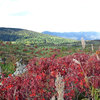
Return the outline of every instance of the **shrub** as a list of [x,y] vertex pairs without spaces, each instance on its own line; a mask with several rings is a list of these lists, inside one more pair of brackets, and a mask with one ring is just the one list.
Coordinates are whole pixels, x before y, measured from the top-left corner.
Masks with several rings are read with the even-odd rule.
[[[81,94],[84,96],[80,97],[80,98],[84,98],[86,97],[90,98],[91,97],[91,93],[90,88],[93,87],[98,89],[99,87],[100,89],[100,73],[98,72],[100,69],[100,61],[94,56],[90,57],[89,55],[82,53],[84,54],[79,54],[78,53],[64,57],[55,59],[55,56],[53,56],[49,58],[34,58],[30,60],[28,65],[27,66],[28,72],[22,75],[14,77],[10,76],[9,78],[2,78],[1,80],[2,84],[0,87],[0,96],[2,100],[27,100],[49,100],[54,96],[58,96],[55,85],[55,80],[58,73],[60,72],[61,76],[63,76],[63,80],[65,84],[64,89],[64,99],[67,100],[74,100],[77,98],[78,100],[81,95]],[[72,59],[76,59],[79,63],[77,63]]]

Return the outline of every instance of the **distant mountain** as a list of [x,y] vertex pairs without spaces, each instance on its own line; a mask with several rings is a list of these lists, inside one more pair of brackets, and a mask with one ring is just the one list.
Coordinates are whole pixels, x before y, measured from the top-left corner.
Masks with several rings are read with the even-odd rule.
[[63,37],[64,38],[68,38],[72,39],[81,40],[81,36],[82,37],[86,40],[100,40],[100,32],[61,32],[63,33],[59,32],[53,32],[45,31],[41,33],[48,34],[54,36]]
[[16,28],[9,28],[1,27],[0,30],[0,40],[5,41],[11,41],[19,43],[32,44],[30,43],[37,44],[43,43],[42,44],[47,43],[60,44],[58,43],[74,42],[75,40],[70,39],[66,39],[59,37],[61,38],[54,36],[49,36],[51,35],[41,33],[28,30],[24,29]]

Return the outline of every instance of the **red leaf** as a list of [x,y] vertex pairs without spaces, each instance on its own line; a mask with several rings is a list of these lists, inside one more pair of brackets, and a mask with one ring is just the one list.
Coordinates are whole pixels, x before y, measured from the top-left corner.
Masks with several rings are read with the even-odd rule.
[[16,100],[18,100],[18,96],[16,96]]
[[34,93],[30,94],[30,97],[37,96],[35,95],[37,94]]

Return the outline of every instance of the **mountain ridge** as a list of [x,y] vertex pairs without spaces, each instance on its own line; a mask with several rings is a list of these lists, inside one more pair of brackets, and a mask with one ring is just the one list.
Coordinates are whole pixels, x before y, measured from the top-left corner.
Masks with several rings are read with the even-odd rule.
[[42,32],[44,34],[48,34],[54,36],[63,37],[64,38],[68,38],[72,39],[81,40],[82,36],[85,40],[100,40],[100,32],[91,31],[87,32],[55,32],[46,31]]

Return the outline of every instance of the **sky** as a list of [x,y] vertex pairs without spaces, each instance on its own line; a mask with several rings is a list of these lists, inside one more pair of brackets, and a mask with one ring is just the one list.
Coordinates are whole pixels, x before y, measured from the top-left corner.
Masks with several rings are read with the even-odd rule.
[[100,32],[100,0],[0,0],[0,27],[4,27],[21,28],[31,30],[39,32],[45,31],[62,32],[72,32],[89,31],[93,31]]

